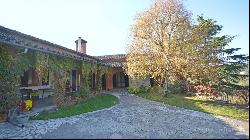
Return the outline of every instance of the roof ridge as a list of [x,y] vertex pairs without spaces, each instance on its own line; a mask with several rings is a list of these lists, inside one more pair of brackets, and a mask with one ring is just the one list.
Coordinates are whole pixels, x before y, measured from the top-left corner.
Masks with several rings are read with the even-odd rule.
[[56,44],[43,39],[41,39],[37,37],[23,33],[19,31],[8,28],[1,25],[0,26],[0,30],[1,28],[8,31],[12,33],[15,33],[24,37],[29,37],[27,38],[33,39],[37,41],[41,41],[39,42],[43,43],[57,47],[62,49],[76,53],[80,55],[84,55],[88,57],[90,57],[94,59],[96,59],[96,58],[92,56],[87,54],[83,54],[72,49],[65,47],[61,45]]
[[[50,42],[49,41],[38,38],[31,35],[26,34],[16,30],[10,29],[1,25],[0,26],[0,34],[2,30],[3,36],[7,33],[7,36],[11,35],[12,36],[21,38],[21,40],[24,38],[36,43],[41,43],[42,46],[45,45],[49,46],[57,50],[59,50],[60,51],[56,53],[58,53],[67,57],[68,57],[68,54],[64,55],[66,54],[62,53],[61,54],[61,50],[63,52],[64,51],[69,53],[69,54],[72,53],[78,57],[81,57],[81,59],[89,61],[88,60],[94,61],[97,63],[101,63],[110,64],[108,63],[103,61],[104,58],[107,57],[105,58],[111,57],[112,60],[112,57],[117,57],[114,59],[121,59],[118,57],[124,57],[127,55],[125,54],[120,54],[108,55],[96,56],[92,56],[87,54],[81,53],[63,46]],[[9,43],[14,43],[8,40],[6,41]],[[26,43],[22,45],[30,45]],[[6,40],[3,40],[4,43]],[[13,44],[16,45],[18,44],[16,44],[15,44],[16,42]],[[19,44],[20,46],[20,42],[19,40]],[[116,66],[114,65],[112,64],[112,66]],[[53,49],[52,51],[54,52]],[[34,47],[33,49],[35,49]],[[72,57],[74,57],[73,55]]]

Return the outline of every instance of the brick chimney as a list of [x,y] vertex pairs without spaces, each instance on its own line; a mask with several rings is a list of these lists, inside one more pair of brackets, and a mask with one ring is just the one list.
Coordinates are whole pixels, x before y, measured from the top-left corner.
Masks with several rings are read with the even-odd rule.
[[79,52],[86,54],[86,43],[88,42],[80,38],[82,37],[79,37],[78,39],[78,40],[75,41],[76,45],[76,51]]

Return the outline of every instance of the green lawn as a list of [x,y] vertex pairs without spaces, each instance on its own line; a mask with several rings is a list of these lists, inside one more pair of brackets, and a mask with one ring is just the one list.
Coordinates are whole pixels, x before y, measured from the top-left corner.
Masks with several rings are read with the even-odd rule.
[[142,93],[138,94],[135,94],[139,96],[147,99],[156,101],[171,105],[180,107],[193,110],[209,113],[216,115],[224,116],[236,119],[243,120],[249,120],[249,109],[240,109],[235,107],[235,106],[228,104],[223,104],[216,102],[205,100],[198,99],[197,97],[188,97],[184,95],[176,94],[169,94],[168,97],[162,97],[162,95],[160,94],[154,94],[150,93],[144,94],[146,93]]
[[44,112],[35,117],[31,117],[31,119],[38,120],[44,120],[58,118],[62,118],[70,116],[72,116],[88,112],[90,112],[110,107],[118,103],[119,102],[118,98],[112,95],[101,95],[103,96],[98,96],[88,99],[89,100],[79,102],[78,104],[66,107],[59,108],[58,111],[52,113],[46,112]]

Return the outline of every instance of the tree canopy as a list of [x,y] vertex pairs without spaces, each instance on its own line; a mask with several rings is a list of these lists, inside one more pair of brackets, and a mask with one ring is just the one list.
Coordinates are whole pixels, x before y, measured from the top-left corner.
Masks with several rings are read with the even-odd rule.
[[223,55],[226,51],[230,51],[224,48],[233,40],[234,36],[223,35],[218,37],[218,35],[222,29],[222,26],[217,24],[216,20],[210,19],[206,19],[202,16],[198,16],[195,23],[192,17],[192,13],[185,8],[181,0],[156,0],[154,4],[147,10],[137,15],[135,22],[131,29],[131,41],[128,45],[127,50],[127,63],[125,69],[130,77],[135,78],[142,78],[149,76],[164,85],[166,94],[167,83],[172,81],[181,80],[185,81],[187,83],[200,83],[202,82],[208,84],[217,82],[220,78],[219,72],[221,69],[221,65],[225,64],[225,60]]

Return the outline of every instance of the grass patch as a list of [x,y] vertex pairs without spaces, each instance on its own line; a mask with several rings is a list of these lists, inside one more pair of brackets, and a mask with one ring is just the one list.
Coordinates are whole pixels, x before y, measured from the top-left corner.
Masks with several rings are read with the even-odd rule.
[[49,119],[62,118],[77,115],[88,112],[90,112],[106,108],[110,107],[118,103],[119,102],[118,98],[112,95],[100,95],[102,96],[97,96],[89,99],[85,101],[82,101],[74,105],[69,106],[60,108],[59,107],[58,111],[51,113],[47,112],[43,112],[37,116],[33,117],[30,118],[33,120],[45,120]]
[[146,93],[142,93],[138,94],[135,95],[151,100],[156,101],[175,106],[198,111],[204,112],[212,114],[217,115],[228,117],[240,120],[249,120],[249,109],[241,109],[229,104],[224,104],[213,101],[211,101],[199,99],[196,97],[189,97],[185,95],[179,94],[168,94],[168,97],[163,97],[162,94],[149,93],[145,94]]

